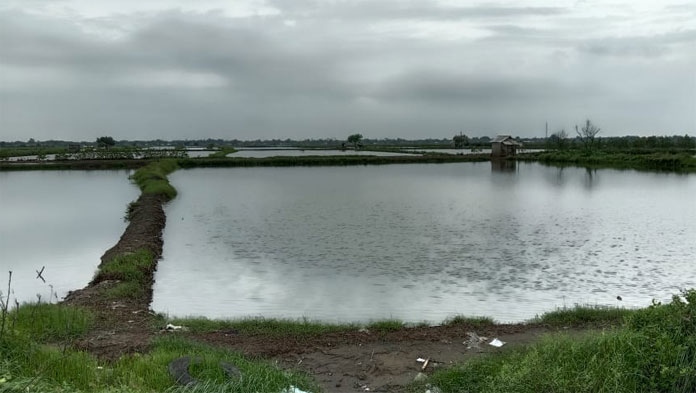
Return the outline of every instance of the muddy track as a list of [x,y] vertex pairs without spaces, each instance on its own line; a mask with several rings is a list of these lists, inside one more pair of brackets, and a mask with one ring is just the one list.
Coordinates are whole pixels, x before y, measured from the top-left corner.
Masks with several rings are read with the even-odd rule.
[[115,359],[126,353],[139,352],[146,350],[153,332],[154,317],[149,308],[152,298],[152,287],[156,262],[161,255],[163,246],[162,235],[166,220],[163,207],[167,197],[157,194],[142,194],[132,206],[129,224],[117,244],[105,252],[101,259],[100,267],[117,256],[129,254],[139,249],[148,249],[155,257],[155,263],[147,275],[146,295],[139,298],[126,298],[112,299],[105,295],[105,291],[117,285],[120,281],[100,278],[95,278],[85,288],[70,292],[63,301],[64,304],[86,307],[95,314],[95,325],[88,335],[75,343],[77,347],[88,351],[102,358]]

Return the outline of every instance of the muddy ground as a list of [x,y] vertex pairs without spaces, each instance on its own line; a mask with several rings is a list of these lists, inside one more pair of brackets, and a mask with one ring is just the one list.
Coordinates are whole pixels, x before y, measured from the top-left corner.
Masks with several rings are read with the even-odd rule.
[[[390,332],[359,331],[343,333],[334,333],[308,338],[296,338],[241,335],[232,330],[192,335],[190,337],[215,345],[239,351],[249,356],[271,359],[284,368],[302,371],[313,376],[325,392],[403,392],[405,387],[421,372],[427,375],[437,370],[474,357],[495,352],[506,351],[539,339],[542,335],[560,331],[576,335],[587,330],[558,328],[535,325],[494,325],[476,326],[461,324],[462,325],[406,328]],[[488,344],[495,337],[506,343],[503,347],[497,348]],[[485,337],[485,341],[472,340],[470,333]],[[423,371],[423,363],[416,360],[429,359],[427,367]]]

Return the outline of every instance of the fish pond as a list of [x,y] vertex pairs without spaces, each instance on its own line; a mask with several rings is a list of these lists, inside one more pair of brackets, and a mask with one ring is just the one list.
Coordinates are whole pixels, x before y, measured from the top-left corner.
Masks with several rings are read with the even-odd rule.
[[[0,291],[7,295],[8,271],[13,271],[11,297],[21,302],[38,300],[37,294],[41,296],[41,301],[55,301],[66,295],[68,291],[81,288],[89,282],[97,268],[102,254],[116,243],[127,225],[123,220],[127,204],[138,197],[140,190],[129,182],[128,171],[13,171],[0,173]],[[44,281],[36,273],[43,268]]]
[[209,317],[234,318],[254,316],[315,319],[327,321],[364,321],[395,318],[411,322],[439,322],[452,315],[486,315],[501,321],[523,321],[555,307],[580,303],[631,307],[646,306],[654,299],[666,299],[683,288],[696,286],[696,176],[645,172],[551,167],[533,163],[482,163],[296,168],[213,168],[180,170],[169,176],[179,195],[166,207],[167,223],[164,234],[164,253],[156,274],[153,310],[176,316],[200,315]]

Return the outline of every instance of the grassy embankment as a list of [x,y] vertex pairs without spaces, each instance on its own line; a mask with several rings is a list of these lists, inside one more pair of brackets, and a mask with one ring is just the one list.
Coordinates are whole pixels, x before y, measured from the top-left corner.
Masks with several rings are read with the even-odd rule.
[[220,150],[207,156],[209,157],[207,158],[225,158],[228,154],[235,153],[237,150],[235,148],[229,147],[222,147]]
[[425,156],[415,155],[393,156],[379,156],[348,155],[344,156],[282,156],[259,158],[242,158],[228,157],[223,159],[215,158],[178,159],[178,163],[181,168],[208,167],[255,167],[259,166],[276,167],[299,166],[337,166],[360,165],[404,164],[413,163],[443,163],[488,161],[489,157],[485,155],[473,155],[465,156],[447,155]]
[[63,154],[67,153],[67,147],[20,147],[18,148],[0,148],[0,160],[9,158],[10,157],[39,155],[56,154]]
[[567,165],[594,168],[605,168],[651,170],[679,172],[696,172],[696,158],[693,153],[685,152],[675,152],[648,150],[634,151],[601,151],[589,152],[582,150],[554,150],[542,152],[521,154],[516,157],[517,160],[526,161],[535,161],[559,166]]
[[[84,335],[92,323],[93,316],[84,309],[54,304],[22,305],[7,315],[5,331],[0,335],[0,392],[39,392],[54,393],[101,392],[124,393],[196,391],[201,392],[279,392],[293,384],[307,390],[316,390],[314,383],[306,376],[281,370],[269,362],[247,359],[239,354],[172,336],[161,336],[154,341],[150,353],[125,356],[113,362],[102,361],[84,352],[71,349],[70,341]],[[199,357],[202,362],[191,365],[191,371],[194,376],[206,382],[195,389],[177,388],[168,374],[167,366],[173,360],[183,356]],[[228,379],[218,364],[222,361],[234,364],[243,374],[242,378]]]
[[[589,333],[580,338],[560,334],[547,336],[539,342],[522,349],[479,358],[436,373],[427,382],[438,387],[444,392],[470,392],[491,393],[516,392],[520,393],[555,392],[605,392],[609,393],[658,392],[688,393],[696,391],[696,290],[684,293],[684,298],[675,295],[671,303],[655,305],[628,313],[620,327],[615,329]],[[555,323],[597,317],[583,312],[583,316],[565,313],[540,318]],[[413,392],[424,392],[424,382],[412,385]],[[620,312],[613,317],[620,317]]]

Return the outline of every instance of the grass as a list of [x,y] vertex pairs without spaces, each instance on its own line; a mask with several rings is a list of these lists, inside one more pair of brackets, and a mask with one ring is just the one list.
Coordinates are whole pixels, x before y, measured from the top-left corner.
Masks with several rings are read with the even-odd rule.
[[153,271],[156,262],[153,253],[146,249],[140,249],[135,252],[130,254],[119,255],[103,264],[95,276],[94,282],[98,282],[106,280],[117,280],[121,282],[105,291],[105,295],[110,298],[141,298],[145,296]]
[[[54,393],[63,392],[105,393],[110,392],[189,392],[194,391],[203,393],[224,392],[281,392],[292,385],[307,391],[318,391],[317,386],[306,375],[282,370],[269,362],[248,359],[237,353],[172,336],[163,336],[154,340],[150,353],[124,356],[114,363],[105,363],[84,352],[69,349],[64,351],[57,348],[16,341],[12,342],[5,341],[0,349],[3,356],[0,362],[0,382],[0,391],[18,391]],[[167,369],[169,362],[183,356],[201,359],[198,363],[192,362],[190,369],[191,375],[204,383],[194,389],[186,389],[176,386]],[[229,380],[220,367],[221,361],[233,364],[241,371],[242,377]]]
[[140,187],[142,194],[160,194],[165,196],[169,201],[177,196],[177,190],[168,182],[167,175],[176,170],[178,166],[176,159],[162,159],[151,163],[138,169],[130,178]]
[[76,338],[81,336],[91,327],[93,320],[93,315],[88,311],[82,308],[58,304],[38,303],[27,303],[10,312],[7,319],[8,332],[20,332],[28,338],[38,342],[50,342]]
[[621,325],[625,320],[636,312],[636,310],[616,307],[612,307],[596,305],[575,305],[574,307],[566,308],[560,308],[554,311],[545,313],[531,320],[530,323],[559,327],[585,326],[592,325]]
[[475,327],[479,327],[495,325],[496,323],[493,319],[489,317],[477,316],[470,317],[458,315],[444,321],[443,324],[446,325],[467,325]]
[[[612,330],[589,333],[580,338],[559,334],[547,336],[539,342],[521,349],[476,359],[436,373],[427,381],[445,392],[469,392],[492,393],[515,392],[523,393],[550,392],[605,392],[609,393],[660,392],[687,393],[696,391],[696,290],[691,290],[673,298],[669,304],[657,304],[623,315],[625,321],[621,327]],[[575,321],[577,317],[568,318],[573,309],[563,314],[552,314],[548,320]],[[609,316],[605,314],[575,310],[579,315]],[[423,382],[411,385],[412,391],[424,391]]]
[[[176,325],[186,326],[191,332],[198,333],[203,333],[217,331],[234,330],[246,335],[265,335],[275,337],[284,336],[309,337],[332,333],[351,331],[359,329],[359,326],[354,324],[330,324],[305,320],[276,319],[268,318],[251,318],[235,320],[213,320],[205,318],[176,318],[167,322]],[[162,318],[162,325],[166,324]]]

